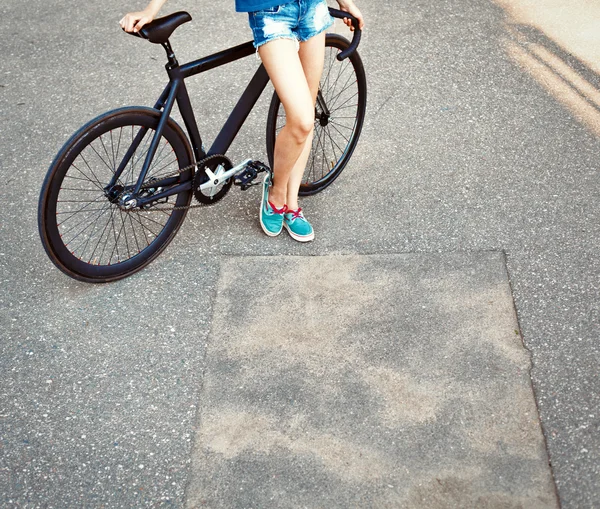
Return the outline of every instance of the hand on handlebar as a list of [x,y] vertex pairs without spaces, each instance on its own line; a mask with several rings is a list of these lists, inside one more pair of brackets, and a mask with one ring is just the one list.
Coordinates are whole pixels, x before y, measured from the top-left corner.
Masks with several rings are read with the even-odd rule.
[[[357,18],[359,22],[359,29],[363,31],[364,25],[364,18],[360,10],[356,6],[352,0],[337,0],[340,8],[340,10],[347,12]],[[345,24],[349,27],[351,31],[354,31],[354,26],[349,18],[344,18],[343,20]]]

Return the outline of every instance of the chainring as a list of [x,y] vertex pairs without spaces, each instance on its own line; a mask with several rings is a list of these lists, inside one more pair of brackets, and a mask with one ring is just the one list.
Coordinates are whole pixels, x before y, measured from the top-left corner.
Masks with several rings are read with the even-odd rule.
[[204,190],[200,190],[200,186],[210,180],[205,170],[208,169],[218,177],[223,173],[233,168],[231,161],[223,155],[217,154],[206,157],[197,163],[197,169],[194,175],[193,184],[193,189],[194,195],[197,201],[203,204],[214,204],[225,196],[233,183],[233,177],[223,182],[219,182],[216,186]]

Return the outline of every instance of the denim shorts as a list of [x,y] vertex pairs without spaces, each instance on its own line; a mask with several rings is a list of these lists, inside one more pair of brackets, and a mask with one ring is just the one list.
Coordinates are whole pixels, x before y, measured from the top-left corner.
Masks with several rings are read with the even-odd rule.
[[329,13],[326,0],[295,0],[275,7],[249,13],[249,22],[254,38],[254,44],[256,48],[272,40],[286,38],[301,42],[305,41],[329,28],[333,23],[333,19]]

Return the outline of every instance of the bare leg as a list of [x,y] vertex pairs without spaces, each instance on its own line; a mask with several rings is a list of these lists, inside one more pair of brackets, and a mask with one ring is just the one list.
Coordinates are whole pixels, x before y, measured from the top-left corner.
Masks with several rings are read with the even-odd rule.
[[310,92],[311,100],[311,108],[310,113],[312,120],[312,126],[311,131],[305,142],[304,148],[293,167],[288,181],[287,194],[287,204],[290,209],[298,209],[298,193],[312,145],[314,126],[314,108],[324,64],[325,42],[325,32],[323,32],[300,44],[299,56]]
[[269,193],[269,198],[273,205],[279,208],[286,204],[288,196],[288,184],[293,170],[297,168],[298,160],[305,150],[307,140],[311,135],[314,125],[314,101],[296,45],[295,41],[288,39],[276,39],[258,47],[259,54],[286,112],[286,124],[277,137],[274,153],[274,173],[273,186]]

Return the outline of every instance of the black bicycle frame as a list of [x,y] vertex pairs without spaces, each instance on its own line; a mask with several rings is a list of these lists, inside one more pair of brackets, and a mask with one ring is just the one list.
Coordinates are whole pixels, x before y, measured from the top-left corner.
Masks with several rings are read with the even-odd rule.
[[[255,50],[251,41],[180,66],[168,42],[162,45],[167,52],[169,61],[166,67],[169,78],[169,82],[153,107],[162,112],[160,119],[147,153],[141,172],[133,189],[127,193],[130,197],[137,199],[138,206],[189,190],[192,184],[189,180],[145,199],[137,196],[139,193],[157,149],[162,133],[176,101],[186,128],[196,161],[199,161],[209,155],[226,153],[269,81],[264,65],[260,65],[208,151],[204,152],[200,134],[184,80],[190,77],[254,54]],[[117,169],[107,188],[114,187],[147,132],[149,128],[141,128]],[[175,184],[180,179],[174,178],[152,183],[155,187]]]
[[[153,107],[162,112],[161,116],[138,179],[133,189],[126,189],[127,200],[136,200],[136,205],[141,206],[190,189],[192,185],[191,178],[182,184],[177,176],[152,182],[152,188],[174,186],[148,197],[140,197],[139,193],[157,149],[163,131],[176,101],[188,133],[196,162],[209,155],[226,153],[269,81],[268,75],[263,65],[260,65],[207,153],[203,151],[201,138],[184,81],[187,78],[248,56],[256,52],[251,41],[180,66],[168,41],[161,44],[167,52],[168,62],[166,66],[170,81]],[[333,17],[341,19],[350,18],[355,30],[352,41],[349,47],[336,56],[341,61],[349,56],[358,47],[361,37],[358,20],[348,13],[340,10],[329,8],[329,12]],[[142,127],[136,136],[106,189],[108,191],[114,187],[147,132],[148,128]],[[327,107],[319,93],[317,101],[325,115],[330,115]]]

